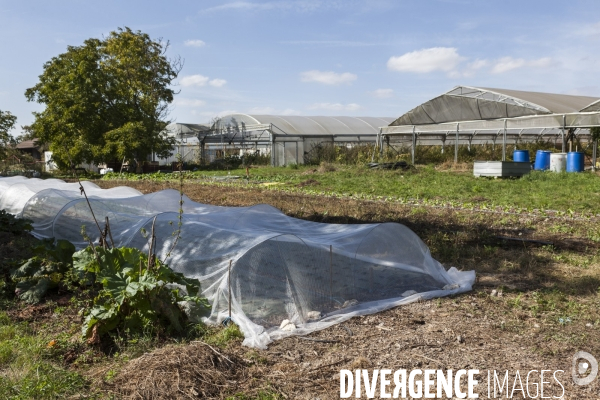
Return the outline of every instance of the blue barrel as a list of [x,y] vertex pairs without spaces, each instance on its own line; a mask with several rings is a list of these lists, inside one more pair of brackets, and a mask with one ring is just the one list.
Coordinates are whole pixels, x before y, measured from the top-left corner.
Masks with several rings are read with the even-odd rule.
[[527,150],[514,150],[513,155],[513,161],[516,162],[530,162],[529,151]]
[[534,166],[535,171],[536,170],[548,170],[550,166],[550,156],[551,152],[546,150],[537,150],[536,155]]
[[567,172],[584,172],[584,152],[567,152],[566,169]]

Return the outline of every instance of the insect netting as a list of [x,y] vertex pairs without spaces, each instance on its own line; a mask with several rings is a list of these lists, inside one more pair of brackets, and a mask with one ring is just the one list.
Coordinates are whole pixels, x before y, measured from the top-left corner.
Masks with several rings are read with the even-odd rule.
[[[228,317],[231,303],[231,315],[245,336],[244,345],[265,348],[271,341],[290,335],[305,334],[331,326],[355,316],[374,313],[402,304],[469,291],[475,279],[474,271],[461,272],[454,268],[447,270],[431,256],[427,247],[414,232],[403,225],[395,223],[357,224],[326,224],[291,218],[272,206],[261,204],[249,207],[222,207],[197,203],[184,196],[182,223],[180,238],[173,249],[174,233],[178,226],[180,192],[171,189],[145,195],[129,187],[102,189],[93,183],[83,182],[96,218],[102,224],[108,216],[115,246],[129,246],[148,251],[149,239],[142,232],[150,232],[155,216],[156,253],[162,260],[170,252],[167,262],[172,269],[199,280],[202,285],[202,292],[212,305],[212,312],[205,322],[217,324]],[[86,201],[77,184],[53,179],[46,180],[11,177],[0,179],[0,207],[15,215],[32,220],[34,237],[70,240],[79,249],[87,245],[81,234],[82,226],[94,241],[100,236]]]

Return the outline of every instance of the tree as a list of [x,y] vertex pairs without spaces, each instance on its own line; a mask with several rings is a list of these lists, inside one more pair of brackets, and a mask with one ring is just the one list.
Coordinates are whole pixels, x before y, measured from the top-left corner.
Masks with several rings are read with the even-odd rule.
[[13,129],[16,123],[17,117],[13,115],[8,111],[4,112],[5,111],[0,110],[0,159],[5,158],[6,154],[6,149],[8,145],[12,142],[12,137],[8,132]]
[[67,52],[53,58],[45,64],[43,74],[39,76],[39,83],[25,92],[28,101],[35,101],[46,106],[45,110],[35,114],[35,120],[31,127],[42,143],[49,143],[55,160],[59,166],[67,166],[72,163],[91,162],[97,163],[115,160],[144,161],[153,151],[162,157],[170,156],[175,140],[164,133],[168,122],[169,105],[176,93],[170,88],[171,82],[178,76],[183,64],[181,59],[169,60],[165,55],[170,43],[151,39],[147,34],[127,28],[120,28],[101,40],[93,38],[87,40],[80,46],[69,46]]
[[31,126],[32,125],[22,125],[21,128],[22,133],[14,139],[18,143],[29,140],[37,139],[37,138],[36,134]]

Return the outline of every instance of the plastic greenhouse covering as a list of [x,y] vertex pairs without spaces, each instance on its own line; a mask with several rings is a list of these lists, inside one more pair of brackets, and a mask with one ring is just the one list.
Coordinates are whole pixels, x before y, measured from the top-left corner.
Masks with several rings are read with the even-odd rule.
[[[279,210],[264,204],[248,207],[221,207],[197,203],[184,196],[182,234],[168,261],[170,268],[201,281],[203,293],[212,305],[212,312],[205,322],[216,324],[227,318],[230,293],[233,321],[238,324],[245,337],[244,346],[264,348],[272,341],[290,335],[305,334],[331,326],[355,316],[369,314],[420,300],[460,293],[470,290],[475,278],[474,271],[462,272],[453,267],[448,270],[431,257],[429,250],[419,237],[405,226],[395,223],[343,225],[311,222],[288,217]],[[92,240],[97,231],[86,201],[77,183],[67,183],[54,179],[46,180],[10,177],[0,179],[0,207],[20,217],[32,219],[35,237],[70,240],[80,249],[86,246],[80,233],[83,224]],[[142,227],[149,231],[156,215],[157,255],[163,259],[176,238],[172,234],[177,225],[180,193],[174,190],[165,190],[145,195],[129,187],[102,189],[93,183],[83,182],[97,220],[102,221],[108,216],[115,246],[131,246],[147,251],[148,241],[141,233]],[[291,322],[286,326],[281,324],[286,320]]]

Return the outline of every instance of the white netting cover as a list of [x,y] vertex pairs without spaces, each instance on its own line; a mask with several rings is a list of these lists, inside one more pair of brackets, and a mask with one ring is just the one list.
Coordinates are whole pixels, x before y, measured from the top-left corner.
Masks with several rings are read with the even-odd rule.
[[[265,348],[272,340],[295,334],[306,334],[344,321],[354,316],[368,314],[422,299],[445,296],[470,290],[475,278],[474,271],[461,272],[454,268],[447,270],[431,256],[425,244],[407,227],[394,223],[342,225],[311,222],[288,217],[276,208],[263,204],[250,207],[223,207],[199,204],[184,196],[182,234],[167,264],[175,270],[200,280],[204,296],[208,298],[213,308],[207,323],[218,323],[228,316],[229,290],[231,285],[232,318],[240,327],[245,336],[244,345]],[[93,240],[97,230],[86,202],[76,183],[66,183],[57,179],[45,180],[12,177],[0,179],[0,207],[16,215],[33,220],[34,235],[39,238],[67,239],[82,249],[86,244],[80,235],[82,224]],[[83,183],[97,219],[101,222],[108,216],[116,246],[132,246],[147,251],[148,241],[141,234],[142,227],[150,232],[152,221],[156,215],[157,253],[162,260],[172,245],[178,218],[179,193],[172,189],[145,195],[127,186],[104,190],[91,183]],[[292,321],[292,330],[279,329],[284,319]],[[230,283],[227,269],[232,260]]]

